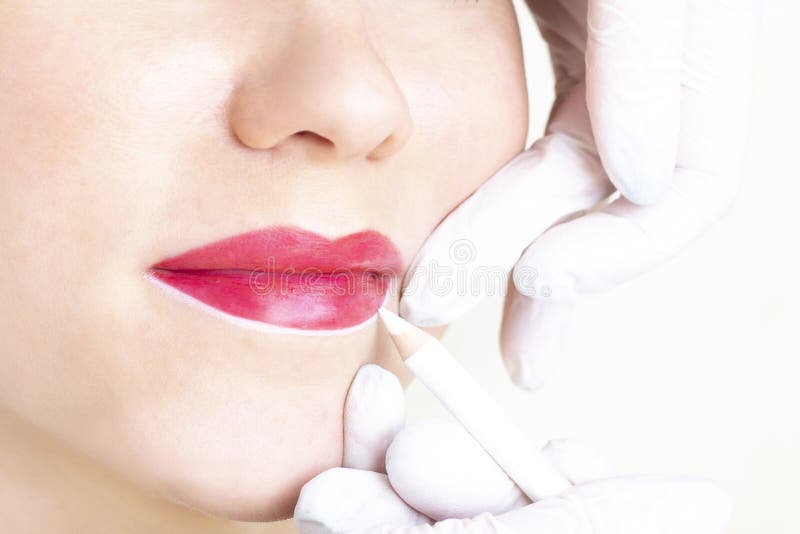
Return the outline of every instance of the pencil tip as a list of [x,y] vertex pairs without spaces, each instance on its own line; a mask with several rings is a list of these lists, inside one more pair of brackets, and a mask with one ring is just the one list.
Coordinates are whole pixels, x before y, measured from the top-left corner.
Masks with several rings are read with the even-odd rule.
[[377,311],[380,317],[389,333],[394,336],[398,336],[409,330],[412,326],[410,324],[396,314],[384,308],[381,308]]
[[382,307],[379,311],[379,315],[400,356],[404,360],[416,353],[422,346],[432,340],[436,342],[436,338],[424,331],[416,327],[394,313]]

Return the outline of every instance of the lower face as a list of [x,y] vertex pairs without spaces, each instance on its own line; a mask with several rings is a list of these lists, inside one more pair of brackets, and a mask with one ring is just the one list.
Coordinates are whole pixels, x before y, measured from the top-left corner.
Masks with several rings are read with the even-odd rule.
[[[378,304],[397,308],[396,284],[425,239],[446,214],[523,147],[527,124],[527,100],[517,28],[511,1],[454,2],[450,0],[345,2],[333,4],[294,1],[221,3],[208,0],[158,2],[91,0],[4,0],[0,20],[0,222],[5,274],[0,280],[0,405],[134,482],[204,512],[244,520],[274,520],[290,515],[302,483],[342,461],[342,404],[351,379],[360,365],[373,361],[409,379],[373,320]],[[296,97],[342,79],[342,86],[323,88],[347,100],[349,68],[358,76],[378,65],[394,80],[413,127],[403,146],[378,158],[345,156],[333,150],[304,150],[317,141],[301,134],[256,149],[238,139],[229,119],[241,81],[296,74],[287,93],[264,94],[301,109]],[[335,283],[322,280],[322,297],[288,301],[236,290],[230,257],[210,270],[202,262],[226,257],[219,247],[237,236],[275,236],[287,231],[320,244],[307,250],[306,266],[319,267],[319,258],[373,238],[387,256],[365,260],[355,252],[346,258],[356,270],[389,267],[386,286],[368,288],[357,298],[330,296]],[[343,131],[360,132],[354,116],[332,116]],[[342,50],[306,72],[304,62],[326,55],[332,46]],[[274,270],[266,270],[261,284],[275,284]],[[285,242],[271,246],[285,261]],[[299,114],[314,124],[314,108]],[[230,292],[212,287],[229,283]]]

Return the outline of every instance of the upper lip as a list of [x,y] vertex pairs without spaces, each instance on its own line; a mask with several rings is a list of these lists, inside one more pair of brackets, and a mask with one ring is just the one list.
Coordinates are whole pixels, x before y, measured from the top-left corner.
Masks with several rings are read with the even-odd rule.
[[280,226],[256,230],[217,241],[168,258],[151,266],[150,270],[221,270],[266,271],[277,273],[298,274],[305,272],[330,273],[369,271],[387,275],[396,275],[401,271],[402,265],[400,254],[389,238],[373,229],[350,234],[336,239],[330,239],[314,232],[291,226]]

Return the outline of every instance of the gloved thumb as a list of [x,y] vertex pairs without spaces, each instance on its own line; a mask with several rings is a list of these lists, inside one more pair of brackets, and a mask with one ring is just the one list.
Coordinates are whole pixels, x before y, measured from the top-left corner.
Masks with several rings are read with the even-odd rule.
[[[531,502],[493,459],[463,427],[451,421],[431,419],[419,421],[404,428],[397,436],[387,452],[386,467],[390,482],[402,499],[416,509],[435,520],[451,518],[470,518],[484,512],[499,514],[525,505]],[[610,476],[611,470],[608,463],[593,447],[577,439],[551,440],[542,450],[542,454],[573,484]]]
[[387,474],[393,487],[400,497],[412,507],[435,520],[442,520],[450,518],[468,518],[483,512],[498,514],[531,502],[482,447],[460,424],[447,420],[427,419],[418,421],[404,428],[395,439],[387,452],[386,461]]

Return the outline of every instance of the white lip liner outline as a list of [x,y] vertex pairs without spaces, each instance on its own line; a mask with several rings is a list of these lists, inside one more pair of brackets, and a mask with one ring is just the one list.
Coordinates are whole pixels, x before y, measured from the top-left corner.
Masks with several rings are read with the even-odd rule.
[[[330,336],[345,335],[366,328],[377,321],[377,311],[367,319],[353,326],[338,329],[314,330],[279,326],[234,316],[211,306],[161,281],[150,273],[146,272],[144,277],[176,299],[189,305],[200,309],[218,318],[242,328],[261,332],[305,336]],[[392,289],[397,285],[393,281],[390,288],[386,293],[379,309],[384,307],[387,303]]]

